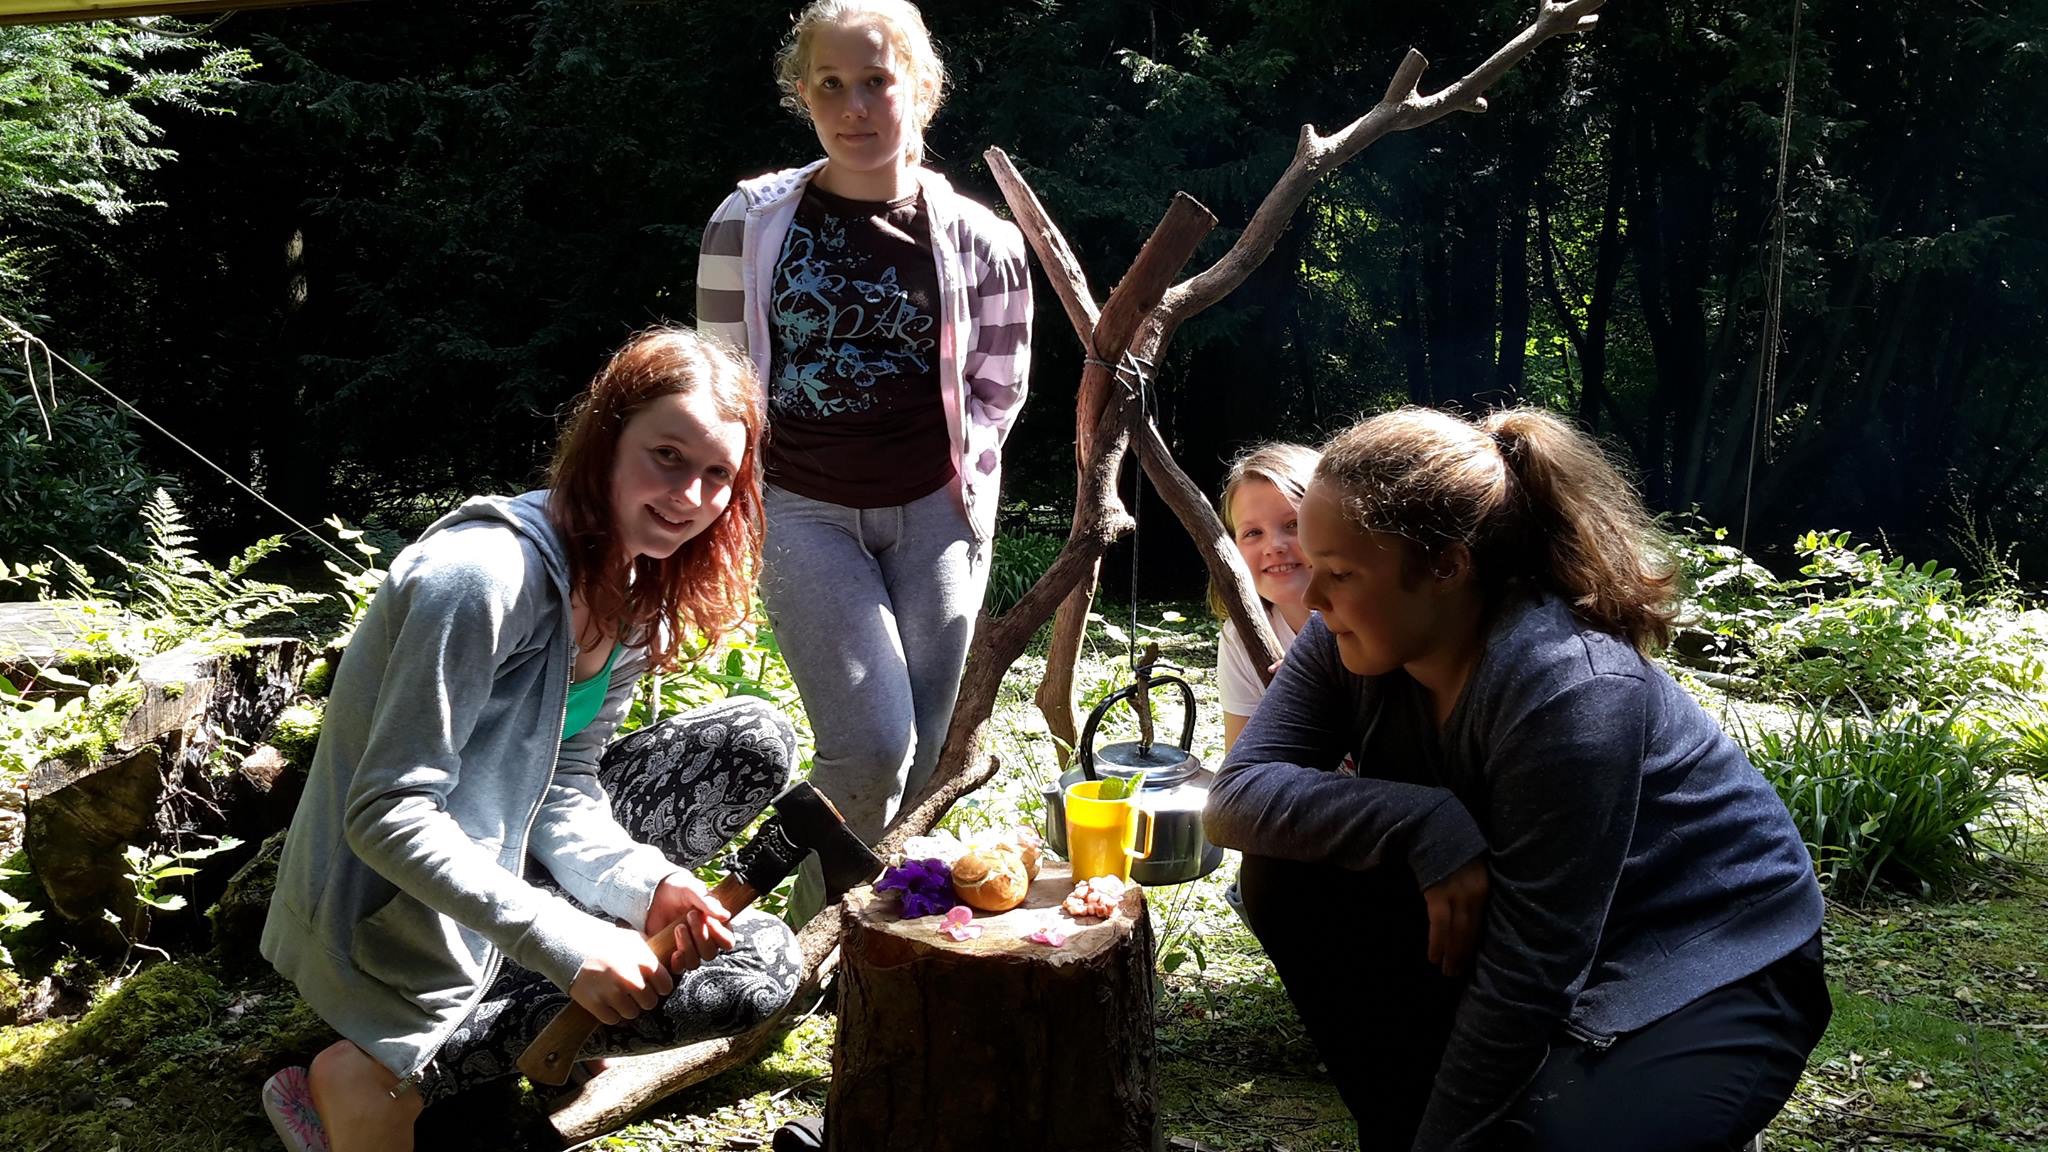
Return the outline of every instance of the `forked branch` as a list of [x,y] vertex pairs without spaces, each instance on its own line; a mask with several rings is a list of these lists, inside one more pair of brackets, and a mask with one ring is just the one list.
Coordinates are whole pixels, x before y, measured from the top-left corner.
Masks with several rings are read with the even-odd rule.
[[1486,91],[1539,45],[1558,35],[1592,29],[1604,0],[1542,0],[1536,19],[1475,69],[1444,89],[1426,96],[1419,89],[1428,60],[1411,48],[1395,72],[1385,95],[1373,109],[1330,137],[1318,134],[1312,125],[1303,125],[1294,156],[1231,249],[1207,270],[1169,290],[1159,312],[1169,331],[1228,295],[1264,261],[1317,181],[1387,134],[1421,127],[1456,111],[1484,112]]

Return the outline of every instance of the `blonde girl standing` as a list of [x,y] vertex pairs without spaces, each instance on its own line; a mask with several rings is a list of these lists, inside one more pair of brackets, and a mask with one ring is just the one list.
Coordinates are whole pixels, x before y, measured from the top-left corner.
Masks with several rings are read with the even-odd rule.
[[[835,802],[858,834],[872,841],[935,768],[988,574],[1004,443],[1025,398],[1032,311],[1022,234],[923,165],[925,130],[942,101],[946,73],[917,8],[904,0],[819,0],[803,10],[776,63],[784,104],[814,125],[824,158],[743,182],[716,210],[704,234],[698,281],[698,325],[748,353],[765,383],[769,416],[763,601],[816,733],[813,782]],[[814,866],[802,875],[790,911],[798,924],[815,912],[823,895]]]

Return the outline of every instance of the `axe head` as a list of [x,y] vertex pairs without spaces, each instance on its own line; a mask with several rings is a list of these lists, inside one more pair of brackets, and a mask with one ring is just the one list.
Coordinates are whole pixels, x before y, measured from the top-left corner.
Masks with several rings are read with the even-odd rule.
[[826,904],[835,903],[851,888],[874,879],[883,869],[883,861],[848,826],[832,802],[807,781],[798,781],[773,803],[775,812],[749,843],[735,854],[734,873],[756,892],[769,892],[792,872],[810,852],[817,852],[823,869]]

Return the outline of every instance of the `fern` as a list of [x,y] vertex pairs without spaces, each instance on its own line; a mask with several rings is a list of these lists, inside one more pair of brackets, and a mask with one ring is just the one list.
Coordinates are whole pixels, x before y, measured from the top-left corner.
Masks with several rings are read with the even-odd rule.
[[[145,549],[139,560],[106,551],[122,573],[123,605],[145,637],[144,649],[159,653],[186,643],[239,639],[254,623],[294,615],[300,607],[318,601],[320,595],[249,577],[255,566],[288,546],[282,536],[269,536],[250,545],[221,568],[206,561],[191,548],[193,540],[182,513],[166,491],[157,489],[144,506]],[[89,596],[96,591],[80,566],[63,557],[67,575]]]
[[345,648],[367,611],[370,603],[387,574],[385,570],[375,566],[376,558],[383,550],[365,540],[366,533],[362,529],[350,528],[339,516],[329,516],[324,522],[335,535],[362,555],[364,567],[352,572],[330,561],[323,562],[326,569],[335,576],[340,587],[332,595],[343,606],[345,618],[339,632],[327,642],[330,648]]

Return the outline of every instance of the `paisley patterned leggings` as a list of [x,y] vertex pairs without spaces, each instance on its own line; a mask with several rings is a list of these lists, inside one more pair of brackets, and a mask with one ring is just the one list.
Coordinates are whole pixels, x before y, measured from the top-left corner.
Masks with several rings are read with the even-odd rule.
[[[763,700],[739,696],[641,729],[611,744],[599,770],[618,821],[638,840],[659,847],[671,860],[693,867],[710,860],[787,786],[797,761],[795,733],[788,720]],[[800,982],[802,965],[792,932],[779,918],[749,910],[732,918],[737,947],[695,970],[677,977],[675,989],[654,1010],[616,1026],[600,1026],[578,1054],[583,1059],[658,1051],[742,1032],[766,1020],[786,1004]],[[461,1024],[422,1075],[421,1097],[427,1105],[491,1080],[515,1074],[520,1052],[571,999],[548,978],[508,963],[476,1010]],[[551,887],[542,871],[535,883]]]

